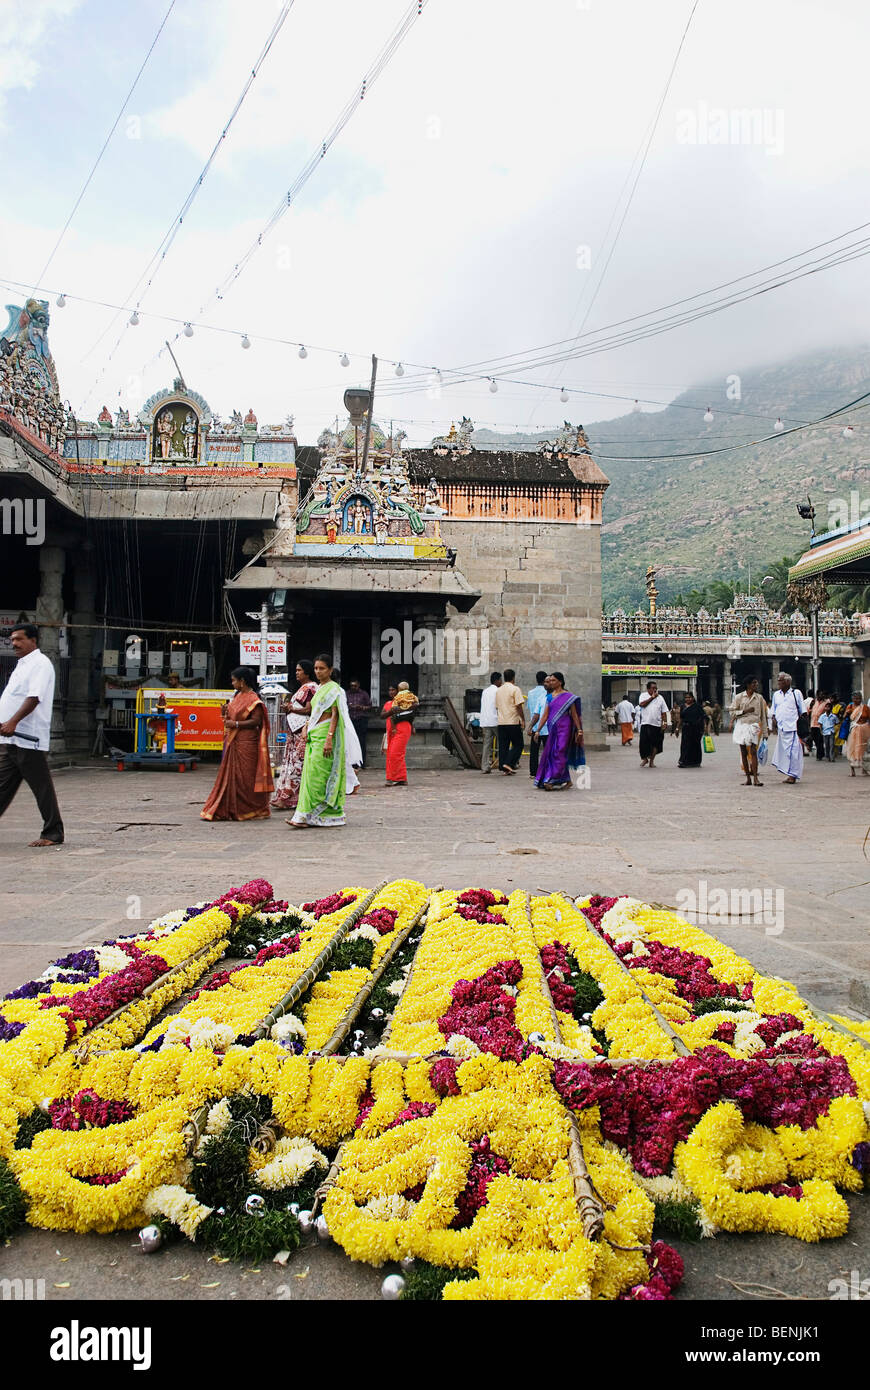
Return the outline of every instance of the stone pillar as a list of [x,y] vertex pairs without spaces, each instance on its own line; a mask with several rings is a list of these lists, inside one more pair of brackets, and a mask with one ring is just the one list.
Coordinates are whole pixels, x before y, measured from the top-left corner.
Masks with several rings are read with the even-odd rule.
[[769,690],[768,692],[764,692],[768,701],[772,700],[773,693],[778,687],[777,683],[781,668],[781,662],[778,656],[771,659],[771,672]]
[[74,609],[70,634],[70,655],[66,726],[66,751],[80,757],[87,757],[93,746],[95,730],[95,701],[92,684],[96,581],[93,546],[85,541],[75,574]]
[[426,614],[417,621],[417,632],[425,632],[426,650],[431,651],[434,660],[422,663],[419,668],[419,687],[417,693],[421,703],[430,702],[440,702],[442,695],[442,680],[443,668],[438,661],[437,635],[440,627],[440,621],[437,615]]
[[43,545],[40,550],[39,558],[40,570],[40,590],[37,602],[36,620],[40,628],[40,648],[51,661],[55,669],[56,680],[51,729],[51,751],[56,754],[66,752],[64,732],[63,699],[59,653],[60,624],[63,618],[62,584],[65,567],[65,551],[61,546]]
[[732,681],[732,664],[730,658],[723,658],[722,679],[722,697],[720,702],[724,711],[726,710],[731,701]]
[[800,663],[803,669],[803,681],[801,689],[804,696],[808,690],[813,688],[813,671],[812,662],[808,660],[802,660]]

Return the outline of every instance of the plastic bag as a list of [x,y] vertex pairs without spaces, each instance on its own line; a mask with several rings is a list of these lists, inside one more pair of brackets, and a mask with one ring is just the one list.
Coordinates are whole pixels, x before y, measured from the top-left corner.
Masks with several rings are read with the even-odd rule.
[[759,744],[757,750],[757,759],[758,765],[762,766],[766,763],[768,756],[768,742],[767,738],[763,738]]
[[712,734],[705,734],[703,737],[703,751],[709,754],[714,753],[716,749],[715,743]]

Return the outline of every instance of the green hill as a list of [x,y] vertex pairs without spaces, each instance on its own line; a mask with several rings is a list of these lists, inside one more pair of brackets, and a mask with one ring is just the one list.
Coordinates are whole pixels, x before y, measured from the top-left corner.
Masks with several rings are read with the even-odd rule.
[[[593,454],[612,482],[605,497],[602,539],[604,606],[636,607],[646,594],[643,579],[648,564],[657,566],[659,603],[667,603],[677,592],[700,587],[716,579],[746,581],[748,564],[759,581],[767,562],[803,551],[808,541],[808,524],[799,519],[794,505],[809,492],[817,509],[816,530],[826,530],[829,503],[859,488],[870,500],[870,480],[862,447],[864,413],[860,410],[838,421],[757,443],[781,416],[786,428],[812,420],[870,390],[870,347],[820,351],[781,364],[740,372],[740,400],[726,399],[724,377],[700,385],[678,396],[668,407],[585,425]],[[548,435],[508,436],[475,431],[477,446],[532,447]],[[848,418],[857,427],[852,440],[841,435]],[[712,423],[702,420],[708,404],[715,414]],[[707,451],[735,445],[742,446],[719,454]],[[686,455],[680,458],[659,457],[666,453]]]

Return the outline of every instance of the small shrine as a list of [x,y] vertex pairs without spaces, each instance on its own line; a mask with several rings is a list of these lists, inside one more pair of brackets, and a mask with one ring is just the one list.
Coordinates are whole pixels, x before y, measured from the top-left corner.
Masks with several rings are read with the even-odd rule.
[[353,556],[366,559],[446,559],[449,553],[441,537],[441,521],[446,515],[438,480],[432,475],[424,488],[412,485],[401,447],[402,435],[388,438],[373,424],[372,442],[364,464],[361,445],[350,428],[339,434],[327,430],[320,436],[319,447],[326,452],[296,521],[295,554],[329,560]]

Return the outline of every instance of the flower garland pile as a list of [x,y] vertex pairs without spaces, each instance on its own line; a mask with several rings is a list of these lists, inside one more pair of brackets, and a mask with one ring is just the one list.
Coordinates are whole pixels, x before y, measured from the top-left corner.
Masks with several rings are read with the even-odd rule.
[[[659,1235],[712,1235],[718,1230],[783,1232],[809,1241],[843,1233],[849,1218],[842,1192],[858,1192],[870,1167],[868,1025],[843,1018],[843,1032],[815,1015],[790,984],[762,976],[733,951],[671,913],[629,899],[591,898],[579,907],[559,895],[500,894],[487,889],[432,893],[421,930],[393,961],[376,994],[393,1011],[388,1042],[363,1055],[316,1056],[338,1027],[350,1028],[358,994],[428,900],[424,885],[403,879],[379,891],[350,932],[347,919],[367,890],[348,887],[296,910],[274,900],[271,885],[260,879],[208,903],[161,917],[143,932],[63,957],[0,1005],[0,1233],[21,1219],[54,1230],[107,1231],[147,1224],[241,1259],[295,1247],[301,1237],[296,1212],[310,1205],[331,1161],[335,1161],[323,1209],[329,1231],[351,1257],[378,1264],[410,1257],[418,1262],[405,1296],[451,1299],[670,1298],[683,1276],[682,1261]],[[578,1203],[578,1151],[598,1207],[597,1227]],[[201,981],[236,938],[251,959]],[[272,1019],[295,984],[293,1011]],[[328,959],[305,993],[310,965]],[[164,1011],[186,993],[180,1012]]]

